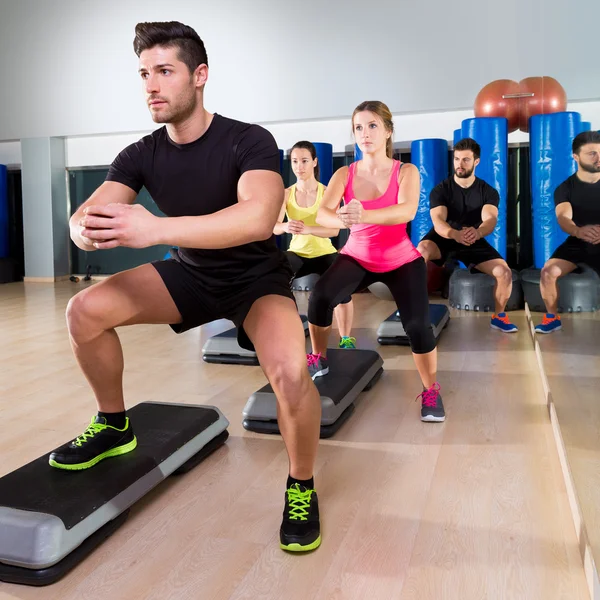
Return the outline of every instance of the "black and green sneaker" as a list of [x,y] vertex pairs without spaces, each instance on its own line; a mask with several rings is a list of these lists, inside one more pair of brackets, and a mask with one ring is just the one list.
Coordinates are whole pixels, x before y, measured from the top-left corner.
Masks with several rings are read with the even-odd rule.
[[285,550],[295,552],[302,552],[314,550],[320,546],[321,540],[318,501],[315,490],[306,488],[295,482],[291,487],[286,490],[285,499],[285,505],[282,524],[280,530],[280,547]]
[[107,425],[105,417],[95,416],[86,430],[79,437],[55,450],[49,457],[49,464],[53,467],[68,470],[83,470],[94,466],[103,459],[128,453],[136,448],[137,441],[128,417],[124,428],[120,429]]

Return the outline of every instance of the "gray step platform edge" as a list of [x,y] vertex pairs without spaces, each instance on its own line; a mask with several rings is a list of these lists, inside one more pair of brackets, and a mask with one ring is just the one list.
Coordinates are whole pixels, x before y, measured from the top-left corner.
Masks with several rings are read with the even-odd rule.
[[[237,341],[237,336],[233,335],[229,337],[218,337],[222,334],[217,334],[206,341],[202,349],[202,357],[234,356],[246,358],[250,359],[257,358],[256,352],[245,349],[240,346]],[[305,336],[308,335],[308,321],[306,318],[303,322]],[[237,330],[233,328],[222,333],[230,333]]]
[[[396,317],[396,311],[380,324],[377,332],[378,339],[393,338],[399,338],[406,337],[407,343],[409,342],[402,324],[398,317]],[[432,322],[433,333],[436,339],[440,338],[441,333],[448,323],[450,319],[450,314],[447,309],[443,314],[442,319],[436,323]]]
[[[362,375],[344,398],[337,406],[329,396],[321,396],[322,414],[321,425],[327,426],[335,423],[348,406],[351,405],[371,380],[383,366],[383,359],[379,357],[363,375]],[[254,421],[258,420],[269,421],[277,419],[277,402],[274,393],[270,392],[263,392],[260,390],[250,396],[243,410],[243,415],[244,419]],[[355,352],[355,350],[350,350],[347,352]]]
[[[219,419],[191,440],[139,480],[70,529],[66,530],[62,521],[57,516],[5,507],[0,507],[0,529],[2,536],[0,543],[1,562],[5,564],[32,569],[42,569],[50,567],[59,562],[79,546],[89,537],[104,525],[117,517],[168,477],[213,439],[227,429],[229,422],[218,407],[198,404],[198,408],[214,409],[219,415]],[[171,403],[175,406],[195,406],[188,404]]]

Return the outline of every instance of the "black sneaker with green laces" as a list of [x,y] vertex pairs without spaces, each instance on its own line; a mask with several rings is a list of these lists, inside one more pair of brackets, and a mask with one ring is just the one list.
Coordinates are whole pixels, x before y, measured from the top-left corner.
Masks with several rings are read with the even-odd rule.
[[134,450],[138,443],[128,417],[124,428],[120,429],[107,425],[105,417],[95,416],[86,430],[79,437],[55,450],[49,457],[49,464],[53,467],[68,470],[81,470],[89,468],[106,458],[122,455]]
[[306,488],[295,482],[286,490],[284,511],[282,524],[280,530],[280,547],[285,550],[293,552],[302,552],[314,550],[320,546],[321,540],[318,501],[315,490]]

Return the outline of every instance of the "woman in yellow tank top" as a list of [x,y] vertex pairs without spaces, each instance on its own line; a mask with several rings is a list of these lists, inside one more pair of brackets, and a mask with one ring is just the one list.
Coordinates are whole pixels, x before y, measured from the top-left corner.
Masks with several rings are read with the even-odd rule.
[[[276,235],[287,233],[292,234],[292,240],[286,255],[297,278],[314,273],[322,276],[333,263],[338,252],[329,238],[339,235],[339,229],[325,228],[316,224],[316,216],[326,187],[318,181],[319,167],[314,145],[306,140],[295,143],[290,153],[292,169],[297,179],[296,183],[285,190],[284,202],[277,222],[273,230]],[[334,308],[334,312],[341,338],[339,348],[352,349],[356,347],[356,339],[350,336],[353,318],[353,305],[351,295]],[[284,222],[286,214],[288,220]]]

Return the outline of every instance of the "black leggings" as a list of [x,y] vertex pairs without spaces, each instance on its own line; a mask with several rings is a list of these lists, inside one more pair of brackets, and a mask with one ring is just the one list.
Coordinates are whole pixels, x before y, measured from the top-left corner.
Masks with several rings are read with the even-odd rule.
[[354,259],[346,255],[339,254],[331,268],[318,281],[309,300],[308,318],[310,323],[319,327],[328,327],[332,324],[333,308],[339,303],[340,299],[365,288],[375,282],[381,282],[388,286],[396,302],[404,329],[408,337],[413,353],[424,354],[432,351],[436,345],[430,320],[427,284],[427,268],[423,258],[419,258],[392,271],[383,273],[377,273],[369,271],[363,267]]
[[[313,258],[302,257],[290,251],[286,251],[285,254],[292,268],[295,278],[299,278],[307,275],[314,274],[321,276],[334,264],[338,254],[333,253]],[[352,299],[350,295],[339,301],[339,305],[349,303]]]

